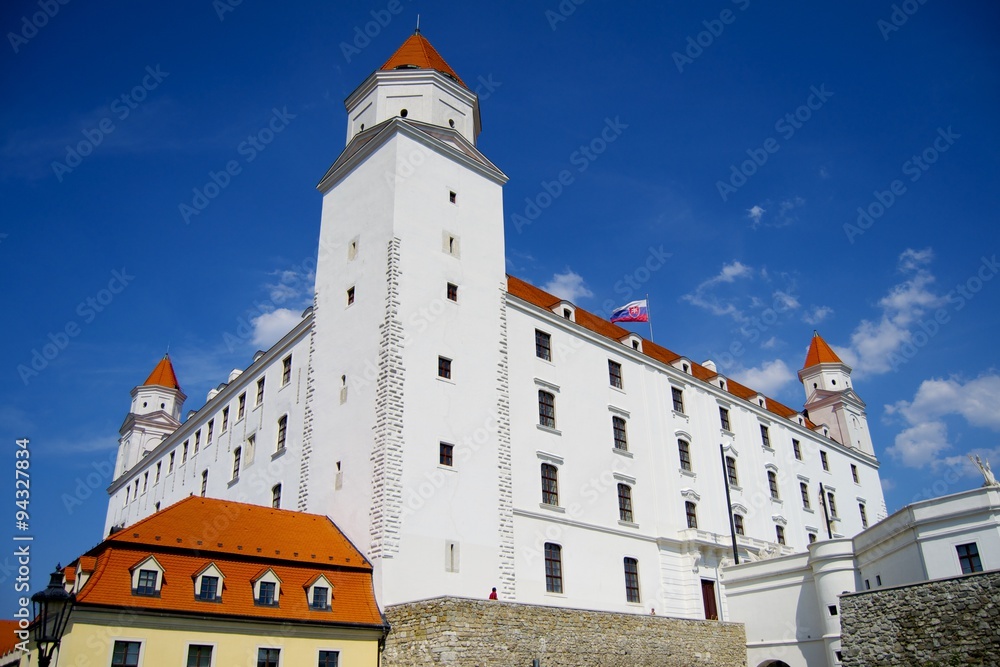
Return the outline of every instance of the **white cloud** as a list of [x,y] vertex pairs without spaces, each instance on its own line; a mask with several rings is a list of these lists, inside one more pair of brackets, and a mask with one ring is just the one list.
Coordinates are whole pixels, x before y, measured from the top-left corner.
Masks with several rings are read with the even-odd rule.
[[563,299],[574,303],[580,298],[593,296],[592,291],[585,286],[583,277],[568,268],[562,273],[554,274],[552,278],[549,282],[542,286],[542,289],[555,295]]
[[899,401],[894,404],[885,406],[885,413],[891,417],[899,417],[907,427],[896,436],[894,444],[886,450],[895,458],[910,467],[962,466],[967,474],[976,471],[974,467],[965,467],[961,460],[962,456],[941,456],[952,448],[948,440],[948,428],[943,418],[954,415],[962,416],[968,424],[1000,432],[1000,414],[994,409],[1000,400],[1000,375],[991,372],[964,383],[955,378],[924,380],[918,389],[912,401]]
[[758,367],[741,369],[733,373],[733,377],[739,382],[766,395],[775,395],[788,384],[796,379],[795,375],[781,359],[776,359],[771,361],[765,361]]
[[772,336],[767,340],[761,343],[761,349],[773,349],[778,346],[779,342],[776,336]]
[[813,306],[808,311],[803,314],[803,321],[811,325],[816,325],[822,322],[834,312],[832,308],[827,306]]
[[301,312],[284,308],[280,308],[260,315],[250,320],[253,328],[251,341],[260,348],[265,350],[269,348],[292,329],[301,319]]
[[746,319],[742,312],[733,301],[723,299],[710,292],[714,287],[721,284],[732,284],[741,279],[751,279],[754,275],[753,268],[737,261],[724,265],[718,274],[700,283],[691,294],[684,295],[682,299],[715,315],[723,316],[728,314],[741,323]]
[[880,479],[881,485],[883,492],[888,492],[894,490],[897,486],[896,482],[890,478],[883,476]]
[[753,207],[747,210],[749,219],[753,221],[751,227],[755,229],[760,225],[765,209],[758,205],[754,205]]
[[779,304],[786,310],[796,309],[800,307],[800,304],[796,297],[786,292],[778,290],[773,293],[774,307],[777,308]]

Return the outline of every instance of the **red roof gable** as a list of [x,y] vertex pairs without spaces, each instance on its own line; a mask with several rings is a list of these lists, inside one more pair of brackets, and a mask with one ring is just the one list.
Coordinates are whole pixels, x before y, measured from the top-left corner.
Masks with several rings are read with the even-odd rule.
[[181,390],[168,354],[165,355],[150,374],[142,386],[162,386],[172,389]]
[[[563,300],[537,287],[508,274],[507,279],[509,294],[541,308],[548,310]],[[631,332],[589,312],[576,307],[574,318],[576,323],[593,332],[617,341]],[[651,341],[642,340],[642,354],[665,364],[671,364],[682,356]],[[756,396],[758,392],[732,380],[726,382],[728,392],[742,399],[749,400]],[[765,409],[781,417],[790,418],[795,415],[796,411],[768,397]],[[696,378],[707,382],[719,373],[696,363],[691,363],[691,374]],[[805,419],[805,426],[811,429],[816,426],[810,420]]]
[[843,363],[839,357],[818,333],[814,332],[804,364],[803,368],[808,368],[823,363]]
[[420,69],[432,69],[448,75],[461,85],[467,87],[457,74],[430,43],[419,33],[413,33],[402,45],[382,66],[380,70],[389,70],[413,67]]

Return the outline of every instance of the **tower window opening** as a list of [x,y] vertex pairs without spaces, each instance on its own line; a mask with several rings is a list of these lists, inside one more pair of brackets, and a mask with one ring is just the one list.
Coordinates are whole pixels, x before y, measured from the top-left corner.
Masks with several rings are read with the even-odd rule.
[[453,128],[455,127],[455,123],[454,119],[449,119],[449,125],[452,129]]
[[404,108],[405,109],[401,109],[400,114],[400,116],[404,118],[408,116],[408,110]]
[[449,191],[449,199],[450,203],[455,204],[457,201],[457,193],[453,191]]

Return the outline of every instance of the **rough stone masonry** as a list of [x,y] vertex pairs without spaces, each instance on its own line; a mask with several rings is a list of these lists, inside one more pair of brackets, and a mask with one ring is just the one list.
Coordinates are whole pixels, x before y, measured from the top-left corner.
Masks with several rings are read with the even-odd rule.
[[530,667],[537,658],[541,667],[709,667],[746,667],[745,631],[742,624],[538,606],[494,601],[443,597],[388,607],[384,612],[392,628],[382,658],[383,667],[417,667],[446,665],[457,667]]

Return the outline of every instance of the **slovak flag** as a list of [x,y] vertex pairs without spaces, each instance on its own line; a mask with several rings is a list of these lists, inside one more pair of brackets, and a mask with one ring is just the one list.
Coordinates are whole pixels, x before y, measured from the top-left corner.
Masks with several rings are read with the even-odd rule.
[[629,303],[613,311],[610,318],[611,323],[620,322],[649,322],[647,300],[637,300]]

